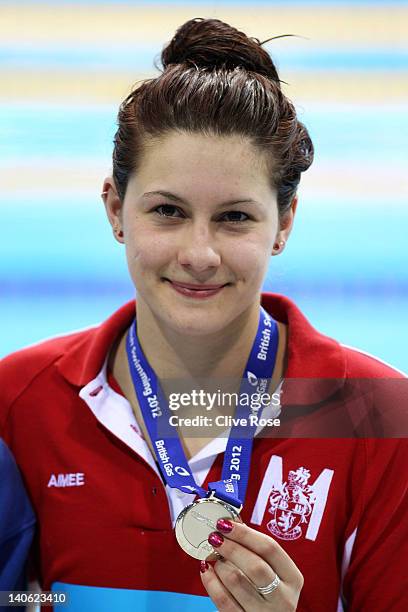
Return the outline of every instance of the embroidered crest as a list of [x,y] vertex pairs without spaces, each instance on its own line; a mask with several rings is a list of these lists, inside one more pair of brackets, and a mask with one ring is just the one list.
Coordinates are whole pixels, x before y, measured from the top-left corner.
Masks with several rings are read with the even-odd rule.
[[295,540],[302,536],[302,525],[307,523],[316,500],[316,496],[312,486],[308,485],[308,481],[310,477],[310,471],[300,466],[298,469],[289,471],[288,479],[288,483],[284,483],[278,488],[273,488],[269,499],[270,505],[268,512],[272,514],[273,518],[267,524],[268,530],[275,536],[283,540]]

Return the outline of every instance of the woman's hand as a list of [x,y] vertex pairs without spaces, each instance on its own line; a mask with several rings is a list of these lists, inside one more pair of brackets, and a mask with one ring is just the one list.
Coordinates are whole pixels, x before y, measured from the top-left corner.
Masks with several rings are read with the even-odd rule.
[[[201,562],[201,576],[203,584],[213,602],[220,612],[268,612],[287,612],[296,610],[299,597],[303,584],[303,576],[291,558],[274,539],[251,528],[243,523],[220,519],[217,523],[218,532],[213,532],[209,537],[209,542],[223,557],[212,566],[204,561]],[[274,581],[277,575],[280,579],[280,583],[270,594],[261,595],[256,587],[266,587]]]

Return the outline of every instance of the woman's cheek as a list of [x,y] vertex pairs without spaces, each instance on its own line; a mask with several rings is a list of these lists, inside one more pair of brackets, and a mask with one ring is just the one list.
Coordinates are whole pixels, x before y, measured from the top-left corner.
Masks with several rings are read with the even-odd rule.
[[142,274],[146,272],[158,272],[171,262],[172,254],[172,250],[170,247],[169,241],[164,238],[159,238],[155,237],[154,240],[145,234],[141,234],[135,242],[128,248],[128,257],[129,265],[132,269],[136,269]]
[[235,249],[231,261],[235,261],[235,266],[241,270],[241,275],[247,280],[253,280],[257,277],[263,276],[269,264],[269,256],[270,254],[268,248],[269,244],[265,241],[258,241],[252,239],[242,243],[239,248]]

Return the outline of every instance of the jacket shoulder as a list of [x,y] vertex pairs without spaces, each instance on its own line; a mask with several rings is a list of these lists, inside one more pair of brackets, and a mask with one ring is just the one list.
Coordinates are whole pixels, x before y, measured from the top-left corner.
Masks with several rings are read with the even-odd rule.
[[357,348],[348,346],[340,343],[341,348],[345,352],[347,372],[346,376],[352,378],[408,378],[407,374],[398,369],[375,356],[372,355]]
[[24,391],[27,387],[38,375],[51,366],[62,356],[92,335],[95,326],[86,329],[65,334],[50,338],[24,348],[10,354],[0,360],[0,396],[2,411],[4,410],[4,406],[10,406]]

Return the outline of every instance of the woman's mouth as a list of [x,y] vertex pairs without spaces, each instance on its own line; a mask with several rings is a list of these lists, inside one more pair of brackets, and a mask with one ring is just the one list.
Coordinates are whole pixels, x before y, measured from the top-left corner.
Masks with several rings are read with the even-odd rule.
[[203,299],[211,297],[219,293],[228,283],[215,285],[213,284],[200,284],[182,283],[165,278],[164,280],[168,282],[172,288],[180,294],[189,297],[197,299]]

